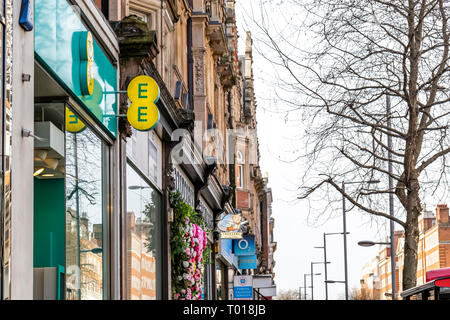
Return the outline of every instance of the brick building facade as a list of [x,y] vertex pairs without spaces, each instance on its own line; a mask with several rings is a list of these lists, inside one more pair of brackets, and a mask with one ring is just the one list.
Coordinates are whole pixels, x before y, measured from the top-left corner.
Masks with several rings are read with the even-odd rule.
[[[419,232],[417,278],[417,286],[426,283],[426,272],[431,270],[450,267],[450,234],[449,209],[446,204],[438,204],[434,212],[425,210],[419,219]],[[390,258],[391,260],[390,248],[383,246],[376,257],[363,268],[361,280],[360,295],[371,299],[390,299],[390,293],[392,289]],[[395,231],[396,251],[396,290],[397,294],[401,292],[401,288],[403,268],[403,256],[404,234],[402,231]]]

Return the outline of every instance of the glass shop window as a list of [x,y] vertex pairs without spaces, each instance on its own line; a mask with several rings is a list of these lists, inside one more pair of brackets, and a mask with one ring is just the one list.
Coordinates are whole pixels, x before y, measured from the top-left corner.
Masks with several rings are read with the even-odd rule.
[[126,230],[127,230],[125,242],[126,246],[126,299],[131,300],[150,300],[161,299],[161,221],[161,195],[134,170],[132,166],[127,164],[127,202]]
[[103,241],[104,237],[103,231],[106,206],[105,201],[104,181],[105,177],[105,159],[104,148],[102,140],[96,136],[92,130],[86,126],[83,130],[76,132],[66,131],[66,154],[64,166],[59,163],[54,172],[47,168],[40,176],[54,178],[61,172],[65,173],[66,199],[66,273],[67,277],[66,290],[66,300],[100,300],[104,298],[103,290],[104,284]]

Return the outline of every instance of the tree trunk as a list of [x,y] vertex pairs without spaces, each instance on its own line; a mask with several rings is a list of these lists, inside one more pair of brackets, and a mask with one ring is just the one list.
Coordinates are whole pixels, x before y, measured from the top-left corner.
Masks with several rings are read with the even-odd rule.
[[403,275],[402,288],[405,290],[416,286],[417,275],[418,251],[419,231],[418,218],[421,213],[422,209],[420,204],[420,200],[418,192],[419,188],[416,178],[410,185],[410,192],[408,192],[407,201],[407,213],[405,233]]

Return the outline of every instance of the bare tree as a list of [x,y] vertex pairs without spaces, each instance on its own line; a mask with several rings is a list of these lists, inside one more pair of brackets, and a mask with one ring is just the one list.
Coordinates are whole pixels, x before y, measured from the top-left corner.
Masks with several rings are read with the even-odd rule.
[[[306,142],[298,158],[306,164],[307,169],[303,178],[299,198],[310,197],[317,190],[334,191],[347,199],[352,205],[370,214],[393,220],[405,229],[403,290],[416,285],[417,253],[419,232],[418,219],[423,209],[423,198],[428,193],[437,192],[442,182],[446,183],[447,156],[450,151],[450,143],[447,133],[449,122],[449,37],[448,19],[450,6],[445,0],[286,0],[274,2],[263,1],[260,6],[260,19],[253,17],[260,37],[256,42],[257,48],[276,67],[277,99],[285,104],[287,113],[301,112]],[[386,194],[394,194],[403,210],[392,217],[387,211]],[[361,181],[346,190],[342,188],[342,181]],[[378,185],[363,183],[370,180],[381,180]],[[387,183],[389,176],[395,181],[391,189]],[[386,111],[387,96],[391,104],[390,112]],[[286,22],[283,30],[279,27],[282,21]],[[388,170],[389,161],[392,165],[392,171]]]
[[278,300],[300,300],[299,297],[299,290],[293,289],[288,289],[284,290],[280,290],[275,299]]

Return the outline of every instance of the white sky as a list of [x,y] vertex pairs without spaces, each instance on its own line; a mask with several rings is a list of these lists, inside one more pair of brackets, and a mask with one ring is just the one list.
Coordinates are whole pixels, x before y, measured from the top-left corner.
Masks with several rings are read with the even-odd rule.
[[[260,162],[262,173],[267,172],[269,177],[269,185],[272,189],[274,201],[272,205],[275,222],[274,237],[277,243],[275,274],[275,280],[278,290],[295,289],[303,285],[304,273],[310,273],[312,261],[316,262],[323,261],[323,249],[315,249],[314,246],[323,246],[323,232],[342,232],[343,225],[341,213],[332,219],[311,225],[314,212],[312,212],[308,223],[307,218],[310,207],[307,200],[294,202],[296,194],[293,190],[299,186],[297,182],[302,172],[302,166],[298,163],[286,163],[278,160],[279,156],[283,157],[292,145],[302,146],[302,142],[292,138],[300,132],[294,123],[285,122],[285,115],[272,112],[276,108],[270,100],[274,96],[274,89],[267,76],[268,62],[253,49],[253,68],[257,106],[257,116],[259,144],[261,156]],[[359,281],[362,267],[376,255],[378,247],[365,248],[357,245],[359,240],[380,240],[389,234],[377,234],[377,229],[369,226],[367,217],[363,218],[357,210],[353,210],[347,214],[347,229],[350,233],[347,237],[349,291],[354,287],[359,287]],[[332,263],[328,265],[328,280],[344,280],[343,239],[342,235],[327,236],[327,259]],[[239,42],[239,55],[243,55],[245,51],[245,38],[247,30],[257,32],[251,24],[244,26],[244,12],[251,12],[251,6],[257,6],[260,0],[237,0],[236,17],[238,26]],[[324,273],[323,264],[314,265],[314,273],[319,272],[323,274],[314,278],[314,299],[325,299]],[[329,299],[344,299],[344,284],[328,284]],[[315,208],[328,205],[327,202],[313,204]],[[307,277],[309,286],[311,277]],[[309,287],[306,292],[310,294]]]

